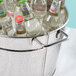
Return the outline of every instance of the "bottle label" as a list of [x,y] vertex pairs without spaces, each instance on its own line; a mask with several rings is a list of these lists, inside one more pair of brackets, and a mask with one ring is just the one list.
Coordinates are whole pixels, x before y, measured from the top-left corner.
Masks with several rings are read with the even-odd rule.
[[0,16],[4,16],[6,14],[3,8],[0,8]]
[[60,6],[61,1],[59,0],[53,0],[52,4],[49,10],[50,12],[56,14],[54,13],[58,13]]
[[22,10],[23,16],[29,15],[29,12],[27,8],[23,8]]
[[41,3],[39,4],[34,4],[33,6],[33,10],[40,11],[45,11],[46,5],[47,4],[42,5]]
[[8,15],[14,17],[14,14],[10,12],[7,12]]

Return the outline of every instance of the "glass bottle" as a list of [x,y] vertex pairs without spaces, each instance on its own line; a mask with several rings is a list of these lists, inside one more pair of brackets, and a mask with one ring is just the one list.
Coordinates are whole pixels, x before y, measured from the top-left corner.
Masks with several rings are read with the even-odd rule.
[[53,30],[59,26],[59,14],[60,10],[59,12],[60,8],[61,2],[60,0],[53,0],[53,1],[49,10],[47,14],[44,18],[43,21],[43,25],[46,29],[46,31],[48,31]]
[[21,0],[20,2],[19,0],[20,7],[21,5],[21,10],[25,21],[26,21],[33,18],[33,16],[31,8],[28,3],[27,0]]
[[42,26],[43,17],[46,15],[47,11],[47,4],[46,0],[33,0],[33,2],[32,6],[33,12],[35,17],[38,18],[38,19]]
[[26,30],[28,34],[28,36],[35,37],[39,35],[41,35],[45,33],[44,29],[45,30],[43,27],[42,25],[41,27],[41,25],[38,20],[39,19],[33,18],[35,19],[32,19],[28,21],[25,22]]
[[4,5],[6,9],[7,14],[14,17],[15,8],[16,6],[14,2],[14,0],[2,0],[4,1]]
[[47,11],[47,4],[46,0],[33,0],[33,2],[32,6],[35,17],[39,18],[38,19],[42,18],[46,15]]
[[2,29],[3,34],[8,35],[8,33],[12,28],[12,22],[11,18],[7,15],[4,5],[3,0],[0,0],[0,26]]
[[19,6],[17,6],[14,13],[14,17],[19,16],[17,15],[22,15],[23,16],[21,9],[21,7]]
[[25,34],[26,32],[25,23],[24,25],[24,20],[23,16],[19,15],[15,17],[15,21],[16,29],[16,34]]
[[23,15],[22,14],[21,8],[19,3],[17,3],[21,0],[13,0],[16,7],[15,6],[14,18],[19,15]]
[[65,0],[61,0],[61,8],[64,8],[65,6]]
[[[10,17],[6,14],[5,16],[2,17],[0,17],[0,23],[2,25],[2,29],[3,31],[2,31],[5,35],[12,36],[14,35],[14,31],[13,30],[12,20],[11,17]],[[10,33],[10,35],[9,34]],[[10,32],[11,32],[11,33]]]
[[64,24],[67,18],[65,14],[66,14],[65,7],[65,0],[61,0],[61,4],[60,8],[61,6],[60,11],[60,23],[61,21],[63,25]]

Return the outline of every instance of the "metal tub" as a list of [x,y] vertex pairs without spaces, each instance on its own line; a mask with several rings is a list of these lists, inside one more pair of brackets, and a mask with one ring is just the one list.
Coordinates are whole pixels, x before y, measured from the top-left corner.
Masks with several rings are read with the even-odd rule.
[[[59,28],[48,33],[48,34],[34,38],[18,38],[3,36],[1,34],[0,39],[0,76],[52,76],[54,74],[55,68],[56,63],[59,52],[59,50],[61,43],[62,42],[66,40],[67,40],[68,36],[67,34],[62,31],[62,30],[66,25],[68,21],[68,19],[67,20],[66,18],[65,24]],[[65,11],[66,9],[66,14],[67,18],[68,18],[68,14],[66,8]],[[65,36],[64,38],[62,37]]]

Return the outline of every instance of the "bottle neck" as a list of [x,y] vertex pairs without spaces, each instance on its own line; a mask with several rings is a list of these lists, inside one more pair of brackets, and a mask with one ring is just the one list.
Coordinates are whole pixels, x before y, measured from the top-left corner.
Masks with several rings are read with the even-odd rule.
[[28,3],[29,2],[24,2],[26,3],[22,3],[21,6],[22,11],[23,15],[24,16],[28,16],[29,14],[29,18],[26,17],[25,19],[27,20],[33,18],[34,16],[32,12],[32,10]]
[[62,0],[61,3],[60,9],[61,8],[62,10],[65,6],[65,0]]
[[20,7],[20,4],[18,2],[21,0],[14,0],[15,5],[18,7]]
[[47,9],[48,11],[50,7],[50,3],[51,5],[53,0],[48,0],[47,3]]
[[49,10],[50,14],[53,15],[57,16],[59,12],[61,3],[61,1],[57,0],[53,0],[53,1]]
[[29,2],[25,2],[21,4],[21,8],[25,8],[24,7],[28,9],[28,11],[31,11],[31,9],[28,3]]

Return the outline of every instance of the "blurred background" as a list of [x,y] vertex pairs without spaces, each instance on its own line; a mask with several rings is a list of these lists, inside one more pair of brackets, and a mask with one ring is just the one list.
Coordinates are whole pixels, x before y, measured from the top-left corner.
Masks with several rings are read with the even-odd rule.
[[67,10],[68,8],[69,17],[69,21],[67,25],[67,26],[72,28],[76,28],[76,0],[66,0],[66,5],[65,3]]

